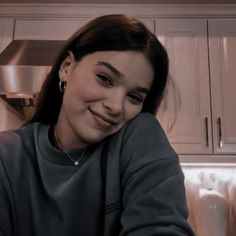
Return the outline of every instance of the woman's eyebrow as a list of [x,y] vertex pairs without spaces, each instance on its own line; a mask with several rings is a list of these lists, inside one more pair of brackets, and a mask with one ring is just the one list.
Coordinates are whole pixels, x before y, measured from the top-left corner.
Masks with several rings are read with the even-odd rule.
[[137,87],[136,91],[143,93],[148,94],[149,90],[148,88],[142,87]]
[[117,76],[121,78],[122,77],[124,77],[123,74],[112,65],[109,63],[104,61],[100,61],[95,65],[102,65],[106,67],[111,71]]

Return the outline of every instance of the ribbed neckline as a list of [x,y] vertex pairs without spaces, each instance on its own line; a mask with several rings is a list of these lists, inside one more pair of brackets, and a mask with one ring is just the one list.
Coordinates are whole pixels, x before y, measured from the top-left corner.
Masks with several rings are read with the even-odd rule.
[[[50,125],[41,124],[39,127],[38,136],[37,138],[38,142],[39,150],[43,157],[45,159],[55,164],[61,165],[74,166],[74,165],[73,161],[69,158],[67,152],[59,150],[51,144],[49,137]],[[74,160],[78,160],[81,156],[83,153],[83,160],[86,158],[87,154],[87,150],[85,149],[73,149],[68,151],[68,152]]]

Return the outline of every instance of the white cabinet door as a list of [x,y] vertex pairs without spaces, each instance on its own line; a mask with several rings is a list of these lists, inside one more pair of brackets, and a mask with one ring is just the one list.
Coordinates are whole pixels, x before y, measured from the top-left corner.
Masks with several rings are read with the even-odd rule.
[[[174,90],[170,87],[166,97],[163,102],[157,116],[160,120],[164,128],[167,132],[169,139],[172,145],[179,154],[201,154],[212,153],[212,140],[211,131],[210,104],[209,81],[208,58],[207,35],[207,21],[203,19],[162,19],[156,21],[156,32],[157,36],[167,49],[170,61],[170,76],[176,87]],[[178,109],[178,96],[180,99]]]
[[236,154],[236,19],[211,19],[209,22],[209,41],[210,63],[211,90],[212,98],[212,118],[214,142],[214,154]]
[[4,19],[0,19],[0,53],[6,48],[8,44],[12,41],[13,37],[14,20],[12,19],[6,19],[2,18]]

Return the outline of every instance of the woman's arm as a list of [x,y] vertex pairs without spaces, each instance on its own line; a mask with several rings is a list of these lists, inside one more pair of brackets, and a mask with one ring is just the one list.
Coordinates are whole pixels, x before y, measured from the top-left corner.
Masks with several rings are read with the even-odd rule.
[[122,159],[123,169],[122,178],[122,192],[123,210],[121,220],[122,229],[120,236],[170,236],[190,236],[194,235],[187,222],[188,212],[185,195],[184,178],[179,162],[178,157],[169,144],[165,135],[157,120],[152,115],[144,114],[137,118],[130,126],[127,131],[126,138],[123,144]]

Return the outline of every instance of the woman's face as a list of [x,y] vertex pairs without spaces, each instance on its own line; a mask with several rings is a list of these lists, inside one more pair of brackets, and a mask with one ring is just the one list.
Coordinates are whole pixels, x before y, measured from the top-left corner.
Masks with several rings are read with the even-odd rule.
[[62,143],[63,149],[81,148],[100,141],[106,137],[116,132],[128,121],[134,118],[141,111],[144,100],[152,84],[154,75],[152,66],[143,53],[131,51],[101,51],[86,55],[81,60],[76,62],[72,53],[65,59],[61,66],[59,74],[60,79],[67,82],[57,125],[57,131]]

